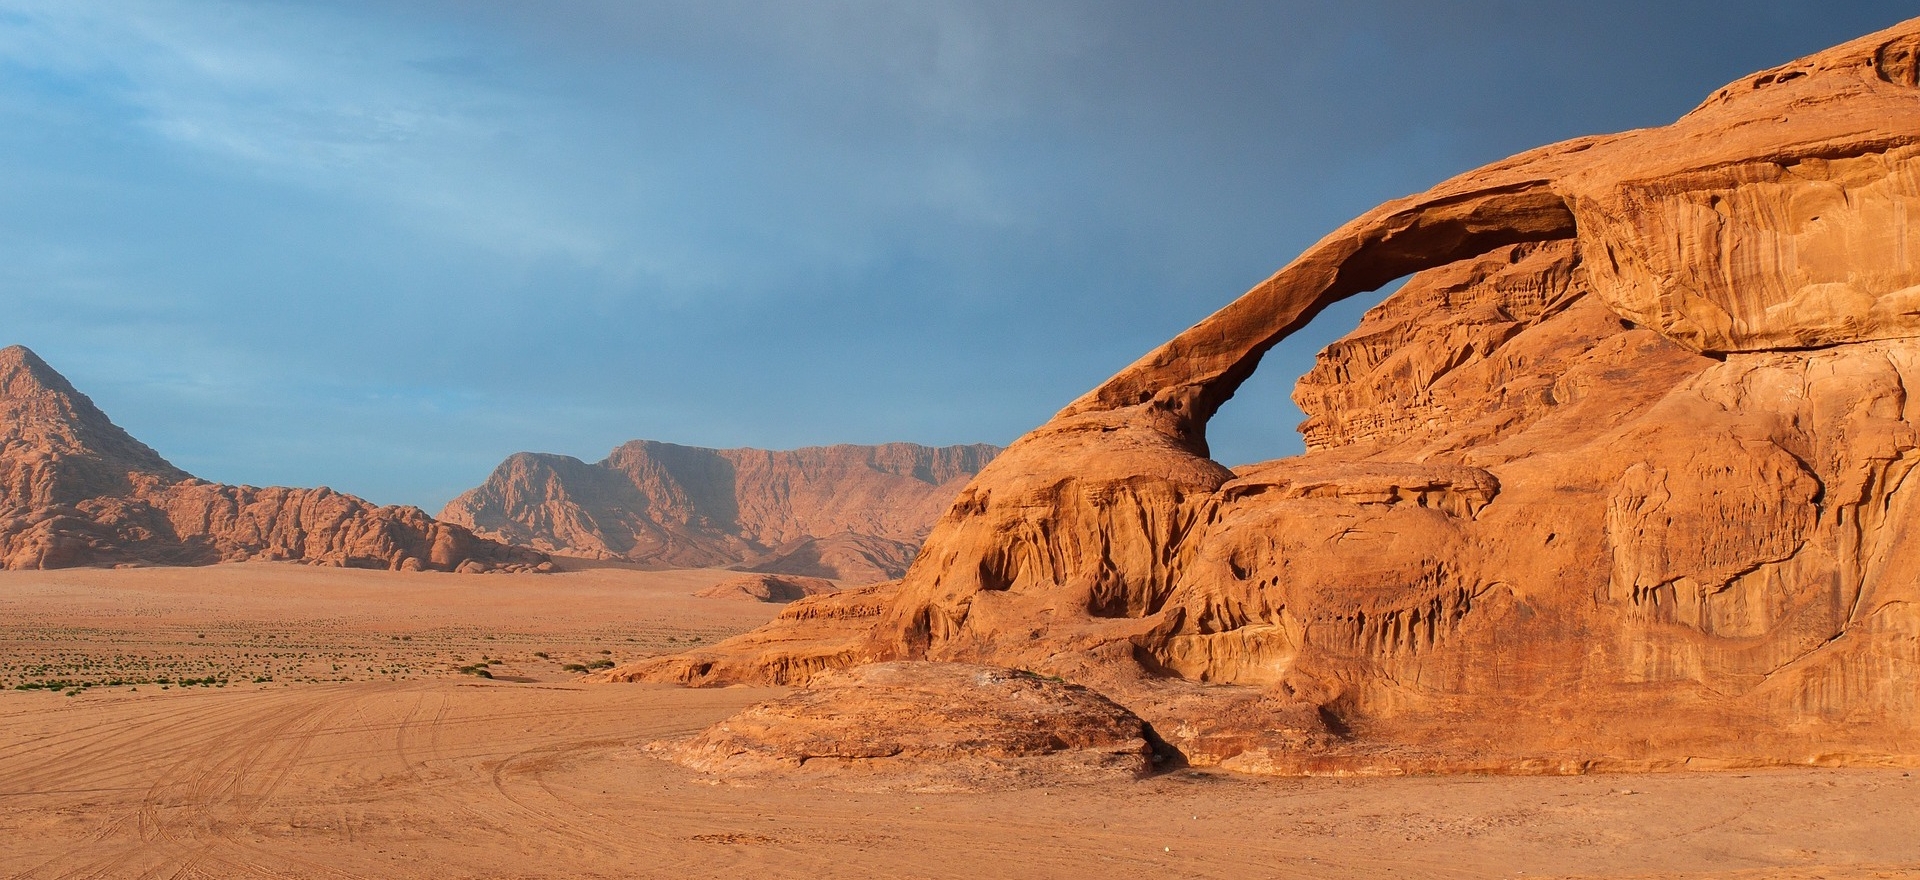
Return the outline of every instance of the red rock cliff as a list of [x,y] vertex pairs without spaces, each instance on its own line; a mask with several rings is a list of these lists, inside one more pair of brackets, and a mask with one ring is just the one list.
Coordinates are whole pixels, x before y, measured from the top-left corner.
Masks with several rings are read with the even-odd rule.
[[[1233,303],[1134,363],[1007,449],[960,494],[899,586],[882,595],[808,600],[765,630],[703,652],[623,670],[618,676],[705,683],[745,680],[802,682],[821,669],[886,659],[935,659],[1025,667],[1097,686],[1134,710],[1191,760],[1263,772],[1549,771],[1761,764],[1920,762],[1920,542],[1906,526],[1920,510],[1920,418],[1909,396],[1920,375],[1920,19],[1728,85],[1674,125],[1554,144],[1465,174],[1356,218]],[[1273,346],[1332,302],[1410,274],[1412,280],[1321,356],[1294,394],[1308,414],[1306,455],[1230,470],[1207,458],[1205,424]]]
[[743,567],[751,570],[865,581],[898,577],[953,496],[999,449],[984,444],[935,448],[899,443],[870,446],[844,445],[776,451],[745,448],[720,450],[635,440],[619,447],[606,459],[593,465],[565,456],[521,452],[509,458],[482,485],[459,496],[442,511],[441,519],[470,527],[478,533],[559,553],[689,567]]
[[547,562],[543,554],[475,537],[466,529],[434,520],[415,507],[382,507],[326,489],[257,488],[206,483],[178,469],[117,426],[86,397],[31,351],[17,345],[0,351],[0,565],[13,570],[124,563],[193,565],[257,559],[286,560],[364,568],[456,570],[534,569]]

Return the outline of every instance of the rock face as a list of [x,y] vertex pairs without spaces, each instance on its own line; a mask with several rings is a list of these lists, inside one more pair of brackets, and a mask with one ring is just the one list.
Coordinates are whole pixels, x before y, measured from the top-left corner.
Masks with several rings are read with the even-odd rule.
[[840,589],[833,581],[821,578],[792,575],[762,574],[751,574],[729,579],[699,591],[694,595],[705,598],[732,599],[773,603],[788,603],[813,596],[835,593]]
[[17,345],[0,351],[0,566],[14,570],[114,564],[194,565],[255,559],[292,560],[349,567],[452,570],[535,569],[547,562],[543,554],[478,538],[465,529],[436,521],[415,507],[381,507],[326,489],[258,488],[207,483],[179,470],[117,426],[87,398],[31,351]]
[[1091,690],[1016,670],[951,663],[898,662],[875,664],[819,676],[811,688],[748,709],[686,742],[656,745],[656,750],[683,764],[723,779],[748,780],[768,776],[815,778],[840,788],[966,791],[1049,783],[1136,778],[1152,769],[1154,754],[1141,719]]
[[[1920,512],[1920,415],[1909,395],[1920,378],[1920,19],[1729,85],[1673,125],[1557,144],[1470,172],[1357,217],[1241,298],[1117,374],[1010,447],[963,491],[862,637],[837,632],[809,654],[801,621],[785,619],[714,649],[622,671],[625,676],[703,684],[734,680],[803,681],[820,666],[902,658],[1019,665],[1097,687],[1138,713],[1189,760],[1260,772],[1558,771],[1920,760],[1920,542],[1908,526]],[[1208,459],[1204,425],[1271,347],[1333,301],[1410,274],[1410,281],[1322,354],[1294,395],[1306,413],[1306,455],[1232,470]]]
[[483,484],[451,501],[440,517],[486,536],[562,554],[685,567],[737,567],[747,570],[869,582],[899,577],[954,494],[1000,450],[986,445],[932,448],[902,443],[867,446],[841,445],[778,452],[754,449],[719,450],[634,440],[593,465],[562,455],[519,453],[504,461]]

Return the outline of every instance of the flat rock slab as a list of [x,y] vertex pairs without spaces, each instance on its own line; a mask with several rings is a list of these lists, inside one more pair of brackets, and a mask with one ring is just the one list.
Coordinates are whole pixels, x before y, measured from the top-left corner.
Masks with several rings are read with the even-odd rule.
[[914,661],[873,664],[816,676],[808,687],[752,707],[684,742],[651,744],[653,752],[721,780],[743,782],[803,779],[852,790],[972,791],[1137,778],[1151,771],[1155,755],[1143,720],[1095,691],[1021,670],[989,666]]
[[725,599],[787,604],[810,596],[830,594],[841,590],[836,583],[828,579],[796,575],[755,573],[729,579],[697,592],[696,596],[703,598]]

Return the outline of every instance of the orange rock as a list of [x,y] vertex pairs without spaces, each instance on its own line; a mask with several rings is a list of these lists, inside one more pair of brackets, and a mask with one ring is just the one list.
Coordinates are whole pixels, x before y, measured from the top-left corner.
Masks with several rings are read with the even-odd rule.
[[751,574],[726,580],[696,592],[696,596],[703,598],[730,599],[776,603],[788,603],[812,596],[830,594],[840,591],[840,586],[828,579],[793,575]]
[[770,775],[811,777],[841,788],[871,790],[968,791],[1038,784],[1136,778],[1152,769],[1154,753],[1142,720],[1092,690],[1016,670],[958,664],[901,662],[876,664],[819,676],[811,688],[748,709],[688,741],[654,746],[663,755],[719,778],[742,781]]
[[285,560],[349,567],[395,569],[535,570],[548,565],[545,555],[476,537],[465,529],[433,520],[416,507],[381,507],[326,489],[257,488],[206,483],[175,467],[121,429],[63,377],[25,347],[0,349],[0,511],[0,566],[15,570],[106,564],[193,565],[254,559]]
[[[1127,368],[1012,445],[965,488],[862,638],[837,629],[810,655],[793,620],[700,652],[701,672],[660,659],[640,676],[702,684],[775,678],[802,684],[792,658],[847,664],[906,658],[1026,667],[1094,686],[1139,714],[1191,761],[1266,773],[1543,772],[1782,763],[1916,762],[1920,753],[1920,544],[1902,526],[1919,508],[1920,418],[1907,399],[1919,373],[1920,197],[1920,92],[1914,78],[1920,19],[1729,85],[1674,125],[1550,145],[1374,209],[1333,233],[1261,285]],[[1207,458],[1205,424],[1273,346],[1331,302],[1412,273],[1410,281],[1325,352],[1294,393],[1306,413],[1307,455],[1230,470]]]
[[505,460],[481,486],[460,495],[442,511],[441,518],[487,536],[561,554],[687,567],[722,567],[867,582],[899,577],[952,494],[999,450],[985,445],[932,448],[902,443],[867,446],[842,445],[777,452],[754,449],[717,450],[635,440],[619,447],[606,459],[593,465],[565,456],[521,452]]
[[866,659],[864,654],[875,623],[899,588],[897,580],[803,598],[788,604],[771,624],[707,649],[648,659],[609,670],[599,678],[616,682],[654,681],[700,686],[723,684],[788,685],[804,683],[821,671],[848,667]]

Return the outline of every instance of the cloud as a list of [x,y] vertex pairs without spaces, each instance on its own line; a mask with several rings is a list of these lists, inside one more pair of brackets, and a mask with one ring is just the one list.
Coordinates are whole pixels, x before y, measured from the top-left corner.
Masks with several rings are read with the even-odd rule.
[[76,93],[118,108],[126,136],[146,135],[199,157],[214,175],[260,178],[268,183],[362,201],[372,209],[409,217],[421,233],[464,237],[472,243],[532,258],[556,256],[590,264],[614,250],[604,231],[573,220],[567,206],[545,198],[546,188],[524,174],[524,158],[498,146],[512,140],[513,127],[534,131],[564,127],[554,118],[576,108],[535,106],[523,95],[464,74],[454,60],[474,49],[418,30],[379,27],[322,7],[220,3],[76,4],[57,2],[16,2],[0,22],[0,63],[59,85],[67,101]]
[[[628,437],[764,447],[844,440],[1007,441],[1159,341],[1228,301],[1347,217],[1461,170],[1556,138],[1670,119],[1723,80],[1892,22],[1899,4],[1467,4],[964,0],[702,0],[343,0],[261,3],[0,1],[0,271],[0,304],[15,340],[36,346],[144,439],[214,479],[319,483],[429,506],[508,451],[543,448],[590,457]],[[1323,320],[1276,352],[1221,425],[1252,438],[1230,457],[1258,457],[1293,439],[1285,384],[1340,327]]]

